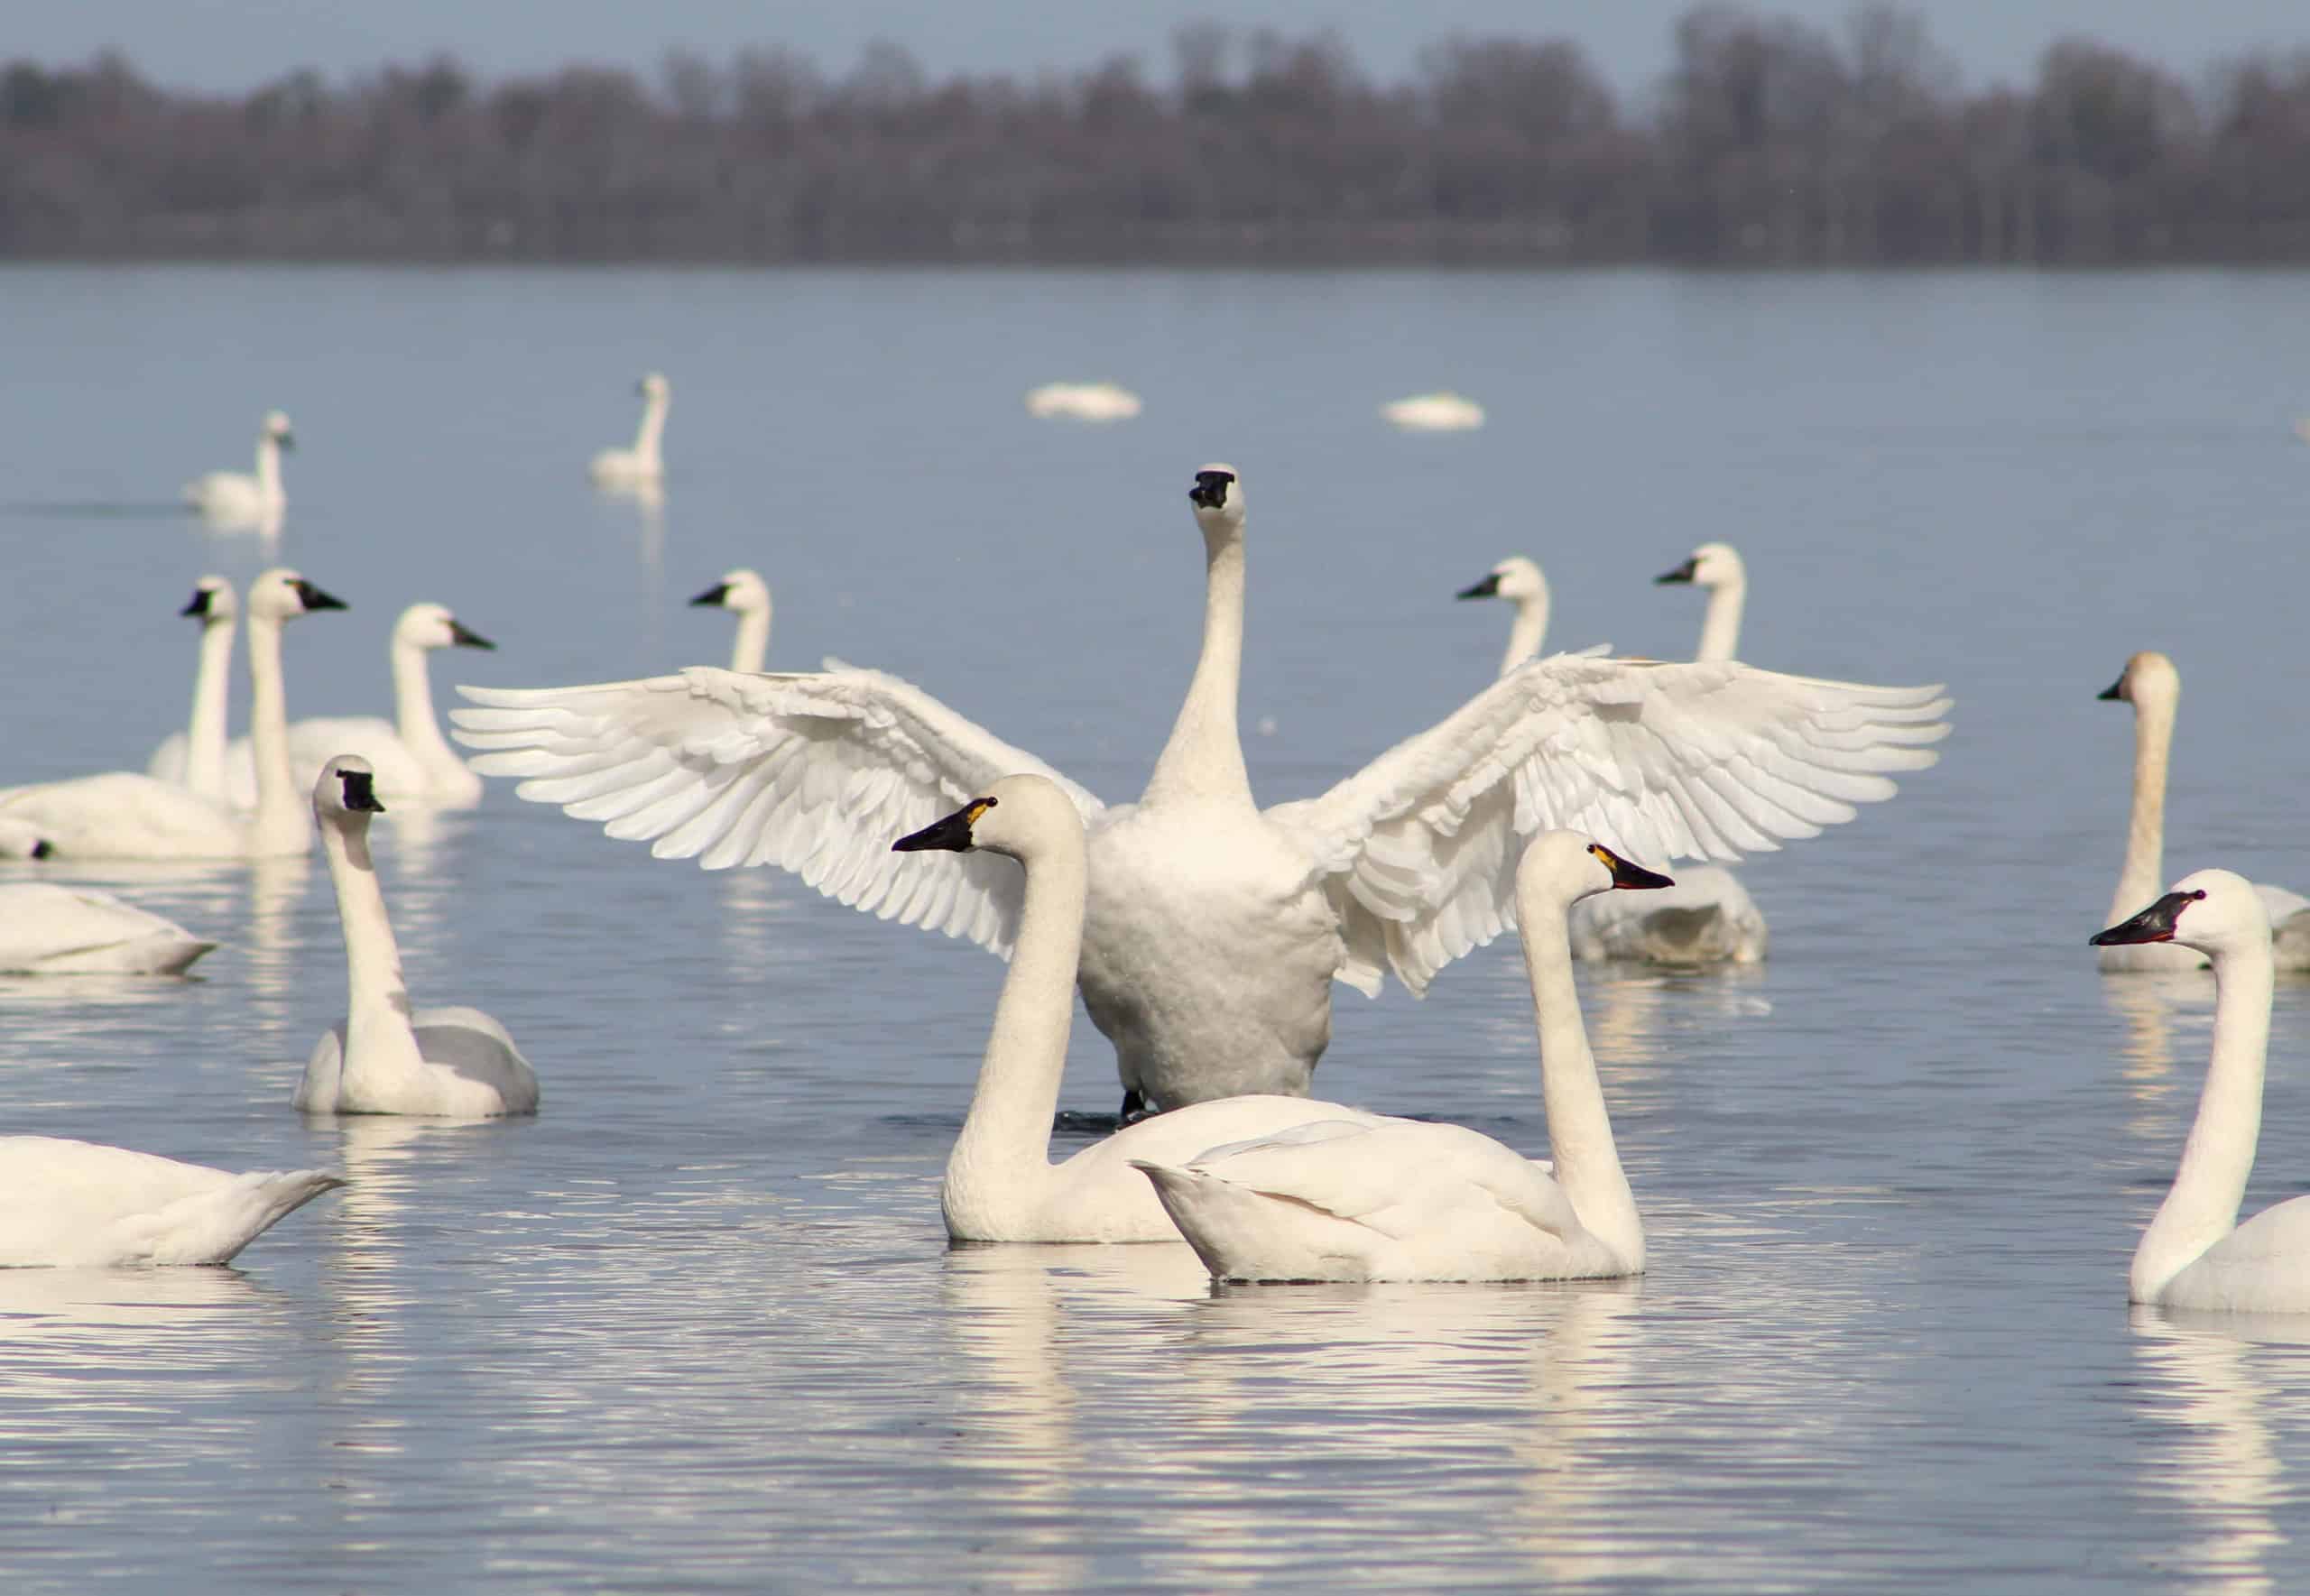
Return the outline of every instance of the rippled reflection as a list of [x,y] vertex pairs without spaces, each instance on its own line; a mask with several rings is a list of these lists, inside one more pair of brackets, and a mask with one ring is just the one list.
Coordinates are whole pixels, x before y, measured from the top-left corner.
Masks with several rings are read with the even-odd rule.
[[2210,1047],[2214,990],[2210,976],[2197,971],[2137,972],[2099,981],[2105,1006],[2123,1022],[2118,1073],[2135,1111],[2129,1125],[2135,1134],[2156,1140],[2168,1135],[2176,1095],[2184,1111],[2194,1102],[2198,1081],[2194,1069],[2176,1067],[2192,1062],[2186,1055]]

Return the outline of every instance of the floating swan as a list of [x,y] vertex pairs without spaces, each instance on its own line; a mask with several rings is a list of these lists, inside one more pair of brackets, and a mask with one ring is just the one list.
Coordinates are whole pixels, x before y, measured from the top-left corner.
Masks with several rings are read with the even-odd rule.
[[1457,593],[1456,599],[1470,600],[1497,597],[1511,601],[1516,608],[1509,640],[1499,674],[1502,676],[1539,655],[1550,616],[1550,593],[1539,566],[1526,557],[1513,556],[1498,562],[1483,579]]
[[1029,414],[1042,419],[1061,419],[1104,422],[1138,417],[1142,408],[1139,396],[1112,382],[1075,383],[1055,382],[1030,390],[1024,399]]
[[246,603],[258,785],[254,816],[245,818],[226,804],[141,773],[115,772],[0,791],[0,816],[35,828],[57,858],[213,859],[301,855],[310,845],[310,818],[291,776],[281,657],[281,627],[285,622],[315,611],[346,607],[288,568],[275,567],[262,574],[252,583]]
[[608,487],[642,487],[660,484],[664,474],[661,442],[670,401],[670,385],[664,375],[653,372],[640,379],[636,389],[645,401],[634,444],[631,448],[605,448],[596,455],[588,466],[589,476],[598,485]]
[[181,491],[182,501],[212,523],[277,528],[286,503],[281,471],[281,452],[295,446],[289,416],[275,409],[263,419],[255,447],[254,475],[223,471],[208,473],[186,484]]
[[137,908],[111,894],[92,889],[46,882],[0,883],[0,974],[60,973],[179,974],[216,946],[162,917]]
[[249,794],[236,800],[228,791],[225,771],[230,662],[239,607],[231,584],[221,577],[205,576],[198,579],[193,595],[179,614],[200,619],[201,631],[189,724],[187,732],[171,733],[158,744],[147,765],[148,776],[183,786],[203,798],[246,806],[253,802],[253,780]]
[[50,857],[53,852],[52,845],[35,825],[0,815],[0,859],[39,860]]
[[49,1137],[0,1136],[0,1267],[98,1268],[225,1264],[281,1218],[344,1181],[318,1170],[236,1173],[100,1144]]
[[[2118,680],[2098,696],[2102,700],[2130,702],[2136,714],[2133,787],[2126,852],[2108,917],[2113,925],[2138,911],[2156,895],[2163,870],[2164,809],[2171,745],[2180,692],[2178,672],[2168,657],[2154,650],[2133,654]],[[2291,971],[2310,970],[2310,901],[2285,889],[2256,884],[2272,927],[2278,968]],[[2101,944],[2098,965],[2104,972],[2204,968],[2208,961],[2191,950],[2196,945],[2161,940],[2148,944]]]
[[1260,1281],[1422,1281],[1616,1278],[1643,1273],[1646,1251],[1637,1207],[1617,1154],[1595,1066],[1582,1021],[1565,927],[1574,902],[1617,889],[1665,889],[1672,883],[1568,831],[1548,831],[1529,843],[1515,872],[1518,917],[1538,1028],[1543,1097],[1554,1167],[1531,1160],[1488,1136],[1450,1123],[1316,1114],[1292,1129],[1208,1149],[1182,1166],[1134,1157],[1158,1190],[1166,1209],[1215,1278]]
[[1708,591],[1709,599],[1695,658],[1698,661],[1731,661],[1737,657],[1745,595],[1745,567],[1734,548],[1721,541],[1701,544],[1684,563],[1655,578],[1657,585],[1692,585]]
[[730,669],[743,673],[758,673],[763,669],[772,625],[772,611],[771,592],[764,579],[752,568],[739,567],[726,572],[717,583],[689,600],[692,606],[720,606],[738,615],[738,624]]
[[536,1075],[499,1021],[468,1006],[413,1010],[368,844],[369,816],[381,811],[368,761],[354,754],[328,761],[314,785],[311,800],[336,895],[348,962],[348,1013],[319,1039],[292,1099],[293,1106],[307,1112],[480,1116],[533,1113],[540,1099]]
[[1093,1021],[1114,1043],[1128,1112],[1258,1091],[1303,1094],[1329,1036],[1332,980],[1375,995],[1388,968],[1417,994],[1443,965],[1507,928],[1520,837],[1572,823],[1618,850],[1651,859],[1776,846],[1775,837],[1806,836],[1895,790],[1885,772],[1925,768],[1945,730],[1938,688],[1876,688],[1749,669],[1565,655],[1527,665],[1317,798],[1261,811],[1253,802],[1236,727],[1244,584],[1243,494],[1231,467],[1202,469],[1189,495],[1206,545],[1208,586],[1202,654],[1171,734],[1139,803],[1113,807],[903,681],[870,670],[742,676],[704,666],[643,681],[530,691],[458,689],[481,707],[452,714],[483,774],[525,778],[520,794],[710,868],[776,863],[838,901],[1008,951],[1021,904],[1016,874],[976,857],[902,875],[880,839],[920,826],[1006,775],[1030,770],[1059,781],[1089,826],[1090,895],[1079,984]]
[[2090,939],[2099,948],[2181,945],[2210,958],[2217,987],[2212,1056],[2197,1112],[2172,1186],[2136,1249],[2129,1278],[2131,1301],[2217,1312],[2310,1313],[2310,1197],[2290,1198],[2239,1226],[2236,1216],[2252,1168],[2260,1121],[2274,980],[2268,915],[2256,887],[2229,871],[2206,869],[2185,877],[2155,902]]
[[1481,404],[1455,392],[1441,391],[1394,401],[1381,406],[1381,415],[1391,423],[1404,429],[1426,431],[1465,430],[1483,427],[1486,415]]

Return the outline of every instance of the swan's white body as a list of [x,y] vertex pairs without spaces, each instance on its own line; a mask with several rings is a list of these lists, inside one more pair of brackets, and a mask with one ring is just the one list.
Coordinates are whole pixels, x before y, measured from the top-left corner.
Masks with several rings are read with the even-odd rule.
[[247,796],[236,800],[229,790],[225,771],[230,663],[240,605],[232,587],[223,577],[206,575],[198,580],[193,596],[179,613],[200,618],[201,630],[189,730],[171,734],[156,747],[145,772],[156,780],[181,785],[205,799],[248,806],[254,803],[253,769]]
[[1550,592],[1539,566],[1526,557],[1511,556],[1497,563],[1483,579],[1455,595],[1461,600],[1500,597],[1514,604],[1514,615],[1499,673],[1502,677],[1539,656],[1550,617]]
[[[2111,925],[2126,919],[2157,897],[2163,876],[2164,812],[2171,746],[2179,699],[2178,671],[2163,653],[2145,651],[2132,655],[2119,680],[2099,697],[2131,703],[2135,715],[2135,745],[2131,801],[2125,855],[2108,917]],[[2310,901],[2283,888],[2257,884],[2256,890],[2270,920],[2277,968],[2291,971],[2310,971]],[[2204,968],[2208,960],[2192,947],[2178,942],[2102,946],[2097,963],[2105,973]]]
[[485,1013],[465,1006],[417,1010],[411,1004],[368,844],[369,815],[378,811],[367,761],[350,754],[329,760],[314,784],[312,804],[338,906],[348,966],[348,1013],[319,1039],[292,1099],[293,1107],[310,1113],[370,1113],[469,1117],[535,1112],[540,1096],[535,1074],[503,1026]]
[[1170,736],[1140,801],[1113,807],[902,681],[868,670],[743,676],[702,667],[641,682],[533,691],[459,690],[483,706],[452,714],[484,773],[524,778],[520,794],[712,868],[777,863],[839,901],[1008,951],[1018,922],[1017,875],[975,856],[901,872],[886,839],[919,827],[1006,775],[1029,770],[1059,782],[1089,828],[1088,909],[1077,983],[1094,1022],[1113,1042],[1127,1097],[1169,1107],[1245,1093],[1303,1093],[1328,1038],[1333,980],[1375,994],[1388,968],[1416,993],[1446,964],[1507,927],[1521,837],[1569,823],[1633,855],[1658,859],[1777,845],[1775,837],[1810,835],[1895,790],[1884,772],[1926,767],[1945,728],[1936,688],[1881,688],[1784,677],[1734,665],[1682,666],[1564,655],[1524,667],[1317,799],[1261,810],[1252,799],[1236,727],[1245,567],[1240,485],[1227,467],[1206,468],[1193,494],[1208,558],[1203,652]]
[[1054,382],[1030,390],[1024,399],[1029,414],[1040,419],[1060,419],[1101,422],[1136,418],[1143,408],[1138,395],[1111,382],[1076,383]]
[[245,818],[226,803],[199,797],[188,789],[139,773],[115,772],[0,791],[0,815],[35,828],[58,858],[230,859],[302,854],[310,846],[310,821],[291,777],[280,641],[282,623],[312,610],[344,606],[290,570],[277,567],[261,574],[250,586],[247,609],[258,790],[254,815]]
[[2266,1210],[2241,1225],[2236,1218],[2252,1167],[2260,1122],[2274,979],[2268,910],[2251,884],[2226,871],[2208,870],[2186,876],[2154,903],[2093,938],[2102,946],[2185,946],[2211,959],[2217,987],[2212,1056],[2196,1116],[2185,1142],[2173,1185],[2139,1243],[2129,1275],[2131,1300],[2206,1312],[2310,1313],[2310,1197],[2296,1197]]
[[293,432],[287,414],[276,410],[264,416],[256,441],[254,474],[220,471],[208,473],[186,484],[180,493],[184,502],[211,523],[230,527],[277,528],[286,503],[281,468],[281,450],[293,446]]
[[637,387],[645,403],[633,446],[628,448],[610,447],[598,452],[588,465],[589,476],[598,485],[609,487],[644,487],[660,484],[663,479],[662,437],[670,401],[670,384],[662,374],[652,373],[642,377]]
[[1641,1274],[1646,1255],[1639,1213],[1616,1150],[1596,1069],[1581,1019],[1565,927],[1571,904],[1590,895],[1662,880],[1599,857],[1584,837],[1557,830],[1533,839],[1517,872],[1519,919],[1539,1032],[1543,1093],[1554,1167],[1535,1162],[1491,1138],[1453,1124],[1316,1115],[1289,1130],[1210,1149],[1182,1166],[1140,1160],[1172,1218],[1216,1278],[1254,1281],[1377,1281],[1594,1278]]
[[0,974],[79,973],[179,974],[216,946],[171,921],[97,890],[44,882],[0,883]]
[[96,1268],[225,1264],[272,1224],[319,1194],[345,1183],[319,1170],[235,1173],[100,1144],[49,1137],[0,1136],[0,1267]]
[[760,673],[764,668],[772,620],[772,595],[765,580],[753,568],[738,567],[726,572],[716,584],[689,600],[692,606],[718,606],[734,613],[738,620],[730,670],[742,673]]
[[1396,400],[1381,406],[1381,415],[1393,425],[1407,430],[1442,431],[1474,429],[1483,426],[1486,413],[1478,402],[1447,390]]

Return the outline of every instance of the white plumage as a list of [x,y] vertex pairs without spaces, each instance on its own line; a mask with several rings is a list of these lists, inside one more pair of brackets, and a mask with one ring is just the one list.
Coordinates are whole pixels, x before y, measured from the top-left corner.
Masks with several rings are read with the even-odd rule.
[[321,1193],[345,1183],[318,1170],[239,1174],[105,1145],[49,1137],[0,1136],[0,1267],[96,1268],[224,1264],[280,1219]]
[[670,384],[664,375],[652,372],[639,379],[637,391],[643,400],[643,410],[633,445],[628,448],[612,447],[599,451],[589,463],[588,475],[599,487],[645,490],[660,484],[663,478],[662,438],[670,401]]
[[234,589],[226,579],[211,575],[199,578],[192,596],[179,613],[200,619],[201,630],[189,721],[186,732],[172,733],[160,742],[148,762],[146,773],[157,780],[184,786],[203,798],[246,807],[254,803],[253,769],[247,795],[236,800],[228,789],[225,766],[227,738],[229,668],[239,608]]
[[293,431],[288,415],[275,409],[263,419],[255,445],[255,473],[210,472],[186,484],[180,492],[183,502],[212,524],[225,530],[277,531],[287,503],[281,471],[281,452],[294,446]]
[[1381,406],[1382,417],[1401,429],[1423,431],[1472,430],[1483,426],[1486,418],[1482,404],[1451,391],[1439,391],[1392,401]]
[[718,582],[688,601],[693,607],[722,607],[738,617],[730,669],[743,673],[756,673],[763,670],[772,623],[772,604],[769,586],[760,574],[751,568],[738,567],[725,573]]
[[179,974],[217,946],[164,918],[138,908],[99,890],[46,882],[0,883],[0,974],[64,973]]
[[1024,400],[1029,413],[1039,419],[1058,419],[1105,423],[1137,417],[1143,407],[1138,395],[1114,383],[1100,381],[1085,383],[1052,382],[1029,391]]

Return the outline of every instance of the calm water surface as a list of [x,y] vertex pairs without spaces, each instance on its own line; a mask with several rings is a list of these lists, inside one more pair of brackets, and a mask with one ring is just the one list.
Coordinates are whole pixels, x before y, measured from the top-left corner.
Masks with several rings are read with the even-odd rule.
[[[383,635],[405,603],[443,600],[502,650],[437,661],[436,679],[527,686],[618,678],[726,657],[729,618],[680,602],[744,562],[776,590],[775,665],[839,656],[901,672],[1114,799],[1137,791],[1191,668],[1202,568],[1183,490],[1206,459],[1241,466],[1253,511],[1245,722],[1263,796],[1310,795],[1484,682],[1508,616],[1449,596],[1507,552],[1539,558],[1557,589],[1556,644],[1688,651],[1699,602],[1649,582],[1705,538],[1738,543],[1752,571],[1746,657],[1806,673],[1951,684],[1960,727],[1943,764],[1847,829],[1745,867],[1775,938],[1761,973],[1585,976],[1590,1028],[1650,1240],[1653,1273],[1623,1286],[1213,1290],[1184,1248],[947,1248],[936,1195],[1003,969],[975,949],[863,918],[768,872],[707,876],[494,790],[476,813],[383,824],[379,855],[419,1000],[482,1003],[517,1035],[547,1084],[534,1122],[303,1121],[287,1105],[303,1056],[344,999],[335,911],[319,866],[37,869],[115,886],[225,943],[189,982],[0,982],[0,1124],[245,1167],[340,1166],[351,1180],[216,1271],[0,1273],[0,1571],[10,1591],[880,1588],[2301,1589],[2310,1581],[2310,1325],[2183,1321],[2125,1305],[2124,1259],[2172,1172],[2209,1044],[2206,982],[2100,979],[2084,944],[2108,906],[2127,803],[2128,712],[2093,699],[2139,647],[2169,650],[2187,681],[2169,816],[2169,874],[2212,863],[2305,887],[2298,569],[2310,487],[2310,277],[475,272],[0,271],[5,780],[136,767],[188,706],[192,578],[288,561],[353,604],[290,632],[291,712],[384,712]],[[1322,1089],[1375,1108],[1448,1117],[1542,1151],[1529,1006],[1512,940],[1447,971],[1427,1002],[1343,993]],[[279,542],[207,533],[167,508],[181,479],[244,459],[267,406],[298,423]],[[2254,1208],[2304,1190],[2310,1167],[2310,987],[2281,989]],[[595,496],[582,462],[632,430],[633,375],[659,366],[676,385],[663,503]],[[1107,375],[1141,391],[1146,415],[1113,429],[1033,423],[1018,399],[1039,381]],[[1396,435],[1375,406],[1444,384],[1480,396],[1492,420],[1470,436]],[[1080,1024],[1065,1104],[1112,1110],[1112,1060]]]

